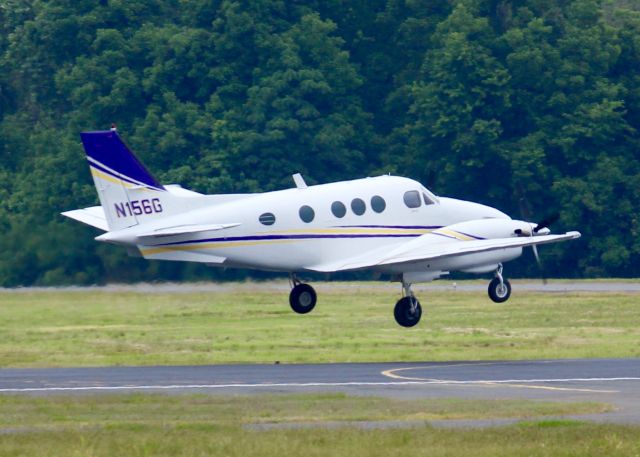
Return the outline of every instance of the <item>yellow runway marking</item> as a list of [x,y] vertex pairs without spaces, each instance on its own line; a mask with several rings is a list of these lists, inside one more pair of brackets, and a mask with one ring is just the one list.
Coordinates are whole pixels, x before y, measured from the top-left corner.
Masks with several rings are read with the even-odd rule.
[[[409,380],[425,380],[422,378],[414,378],[395,374],[395,372],[402,371],[424,369],[430,369],[447,368],[461,366],[469,366],[469,364],[461,363],[453,363],[455,364],[437,365],[431,365],[414,367],[400,368],[382,371],[382,375],[396,379]],[[497,362],[488,362],[486,363],[474,363],[470,366],[484,366],[497,365],[501,363]]]
[[480,384],[490,386],[490,385],[497,386],[502,386],[514,388],[518,388],[537,389],[541,390],[562,391],[576,392],[599,393],[619,393],[619,391],[613,390],[585,389],[587,388],[567,388],[547,386],[535,385],[512,384],[512,383],[499,384],[497,383],[487,382],[487,384]]
[[[572,381],[571,379],[511,380],[470,380],[466,381],[419,377],[405,376],[396,373],[402,371],[418,370],[464,366],[488,366],[502,364],[498,362],[488,362],[469,365],[464,363],[458,364],[437,365],[414,367],[400,368],[382,371],[381,374],[387,377],[400,380],[422,382],[427,382],[435,384],[464,386],[465,385],[476,385],[488,387],[495,387],[502,386],[512,388],[520,388],[544,390],[557,391],[577,392],[600,393],[619,393],[619,391],[613,390],[561,387],[557,387],[535,384],[537,382],[568,382]],[[575,379],[577,382],[585,379]],[[592,379],[596,381],[600,379]]]

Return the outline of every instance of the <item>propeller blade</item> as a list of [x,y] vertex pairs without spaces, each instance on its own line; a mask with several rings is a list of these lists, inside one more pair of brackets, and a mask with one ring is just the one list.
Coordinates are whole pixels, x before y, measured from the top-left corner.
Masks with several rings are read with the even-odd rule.
[[547,283],[547,280],[544,274],[544,270],[542,266],[542,265],[536,245],[531,245],[532,248],[540,274],[544,285],[548,284]]
[[533,229],[534,233],[536,233],[542,229],[544,228],[548,228],[549,226],[553,224],[560,218],[560,214],[556,212],[551,215],[545,219],[539,222],[537,226]]
[[538,251],[536,245],[532,245],[532,249],[537,263],[539,267],[541,267],[541,263]]

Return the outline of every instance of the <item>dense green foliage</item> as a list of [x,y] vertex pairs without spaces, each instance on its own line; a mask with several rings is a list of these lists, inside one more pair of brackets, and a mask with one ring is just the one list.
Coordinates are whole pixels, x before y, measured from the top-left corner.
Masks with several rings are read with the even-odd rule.
[[[60,217],[58,212],[98,203],[77,134],[83,130],[105,129],[114,121],[133,149],[163,182],[175,182],[205,193],[270,190],[290,186],[290,173],[302,172],[309,182],[318,183],[389,172],[416,178],[439,194],[482,201],[517,216],[541,219],[557,209],[561,214],[556,229],[579,229],[583,240],[542,249],[548,273],[561,276],[640,275],[640,12],[634,2],[619,0],[321,0],[143,0],[132,2],[121,0],[0,0],[0,285],[78,283],[159,278],[174,279],[212,276],[214,271],[190,265],[141,261],[127,257],[123,250],[93,242],[94,230]],[[527,258],[510,269],[510,274],[536,274]]]

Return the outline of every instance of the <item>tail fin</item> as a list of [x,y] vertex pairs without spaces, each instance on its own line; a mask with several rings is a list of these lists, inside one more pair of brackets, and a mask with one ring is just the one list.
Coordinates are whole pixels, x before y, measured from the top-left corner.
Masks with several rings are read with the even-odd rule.
[[81,133],[81,137],[101,204],[105,214],[110,231],[126,228],[161,216],[184,211],[172,195],[155,179],[121,139],[116,130],[85,132]]

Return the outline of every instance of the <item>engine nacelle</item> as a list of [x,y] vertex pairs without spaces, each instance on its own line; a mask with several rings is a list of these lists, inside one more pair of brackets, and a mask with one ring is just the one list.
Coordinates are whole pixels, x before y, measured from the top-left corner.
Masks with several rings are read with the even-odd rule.
[[537,235],[533,230],[536,225],[528,222],[508,219],[499,219],[483,219],[467,221],[454,224],[436,230],[432,233],[439,235],[462,241],[503,238],[508,238],[512,237]]
[[[432,233],[441,236],[450,238],[452,242],[459,241],[467,241],[528,236],[537,235],[533,231],[536,225],[528,222],[508,219],[483,219],[467,221],[450,225],[436,230]],[[496,270],[499,264],[515,259],[522,254],[522,248],[517,247],[467,255],[448,260],[449,268],[471,273],[484,273]]]

